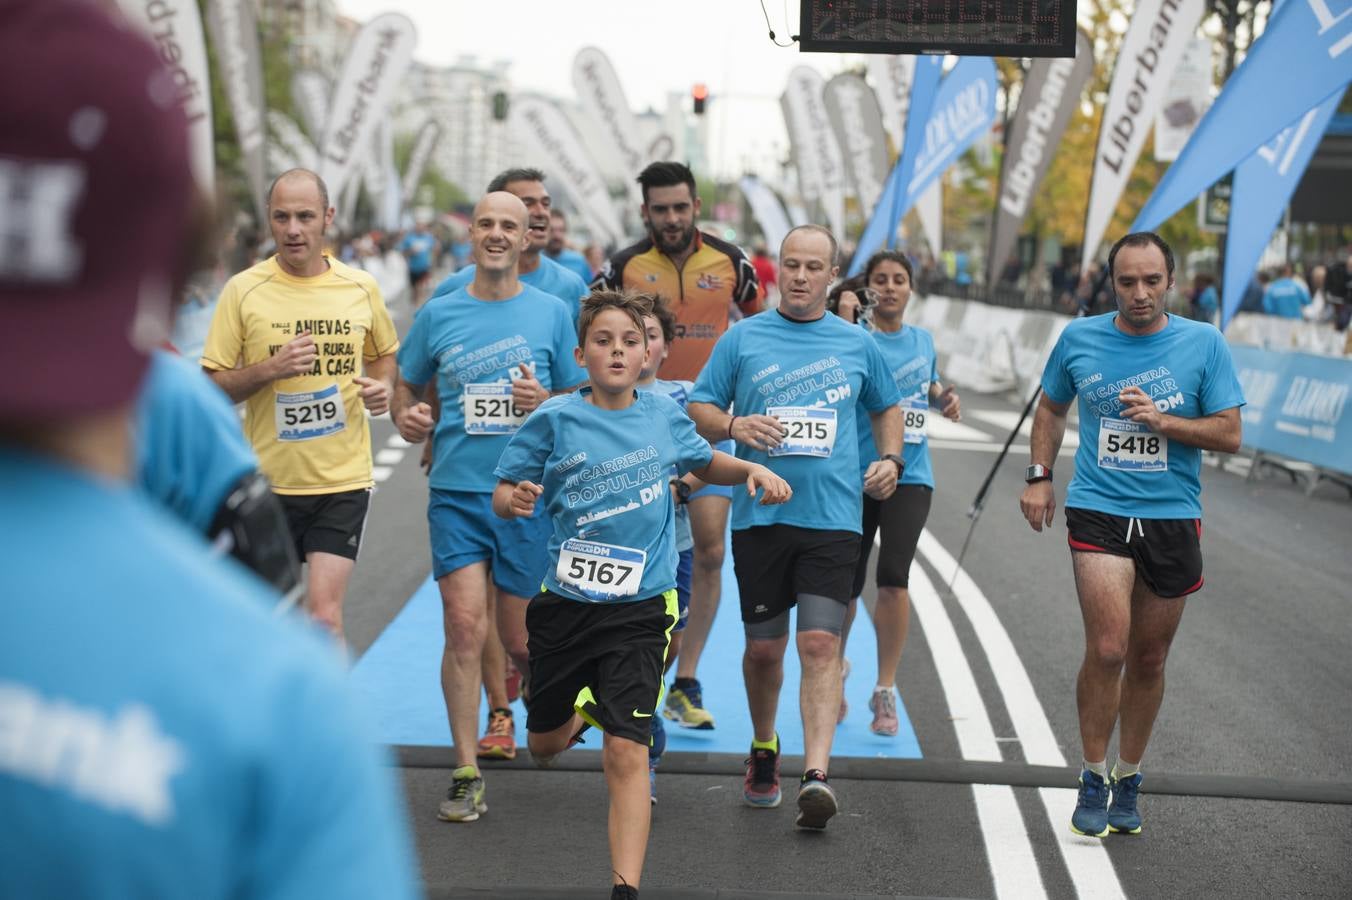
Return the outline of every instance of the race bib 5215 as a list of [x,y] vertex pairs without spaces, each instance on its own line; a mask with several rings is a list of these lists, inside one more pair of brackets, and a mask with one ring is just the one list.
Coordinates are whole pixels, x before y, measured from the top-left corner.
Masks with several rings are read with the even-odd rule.
[[804,455],[818,457],[829,457],[833,450],[837,428],[837,414],[835,409],[828,407],[771,407],[766,410],[767,415],[777,418],[786,433],[778,446],[769,450],[769,456]]

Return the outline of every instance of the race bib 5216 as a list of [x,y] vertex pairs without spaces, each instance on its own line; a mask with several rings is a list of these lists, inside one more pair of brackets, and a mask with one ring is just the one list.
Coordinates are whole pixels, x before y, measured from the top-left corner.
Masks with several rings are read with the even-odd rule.
[[562,543],[555,575],[559,583],[595,600],[607,600],[633,597],[638,593],[646,562],[646,554],[643,550],[572,538]]
[[278,440],[290,442],[310,440],[343,431],[346,426],[346,409],[337,383],[317,391],[300,393],[276,393],[275,398],[275,422]]
[[526,419],[526,413],[520,410],[512,400],[512,385],[508,383],[465,384],[463,397],[465,418],[465,431],[471,435],[497,435],[514,434]]
[[801,455],[819,457],[829,457],[833,450],[837,428],[837,414],[835,409],[828,407],[770,407],[765,411],[767,415],[777,418],[786,433],[778,446],[769,450],[769,455],[773,457],[793,455]]
[[1168,470],[1168,448],[1167,439],[1151,430],[1143,424],[1128,420],[1104,418],[1100,420],[1098,443],[1098,464],[1100,468],[1132,472],[1159,472]]

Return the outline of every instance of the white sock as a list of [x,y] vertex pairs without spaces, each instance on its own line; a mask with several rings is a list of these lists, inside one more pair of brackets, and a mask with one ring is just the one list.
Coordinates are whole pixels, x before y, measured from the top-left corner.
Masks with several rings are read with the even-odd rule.
[[1140,772],[1140,763],[1127,763],[1120,759],[1115,764],[1112,771],[1112,778],[1117,779],[1130,777]]
[[893,690],[893,686],[879,684],[875,686],[874,691],[876,693],[888,693]]
[[1083,762],[1083,769],[1093,772],[1106,780],[1107,774],[1106,760],[1102,760],[1097,762],[1091,762],[1087,760]]

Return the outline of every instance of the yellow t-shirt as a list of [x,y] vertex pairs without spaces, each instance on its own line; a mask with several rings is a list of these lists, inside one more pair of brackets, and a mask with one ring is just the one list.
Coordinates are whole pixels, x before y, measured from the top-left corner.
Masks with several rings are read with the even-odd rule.
[[372,487],[369,426],[354,378],[364,374],[362,363],[395,353],[399,341],[375,279],[369,274],[326,256],[330,269],[320,276],[301,278],[287,274],[273,257],[231,278],[219,298],[200,364],[207,369],[220,371],[262,362],[299,334],[309,330],[319,353],[311,374],[279,379],[246,399],[245,431],[259,458],[261,468],[278,494],[314,495]]

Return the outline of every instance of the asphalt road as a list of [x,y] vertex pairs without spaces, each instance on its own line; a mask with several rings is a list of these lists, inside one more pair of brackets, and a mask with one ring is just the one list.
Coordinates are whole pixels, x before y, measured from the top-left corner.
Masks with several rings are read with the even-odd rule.
[[[1352,499],[1337,485],[1322,486],[1310,497],[1280,474],[1246,482],[1241,461],[1204,468],[1206,588],[1191,599],[1170,659],[1168,692],[1144,766],[1144,834],[1098,841],[1073,837],[1066,829],[1080,755],[1073,694],[1083,639],[1061,521],[1041,536],[1031,531],[1016,509],[1027,440],[1020,440],[996,479],[954,590],[946,589],[970,522],[967,511],[1020,407],[1010,398],[965,396],[965,427],[933,440],[937,490],[913,580],[913,624],[898,678],[925,760],[839,764],[831,772],[843,809],[823,835],[795,832],[791,796],[778,811],[750,810],[740,802],[740,759],[667,754],[643,882],[644,897],[859,896],[1007,897],[1346,897],[1352,894],[1352,783],[1343,767],[1352,744],[1352,669],[1346,664],[1352,647]],[[594,751],[573,750],[566,771],[537,772],[520,762],[487,772],[489,813],[472,825],[441,824],[434,815],[449,780],[446,751],[404,749],[401,772],[425,882],[432,897],[603,897],[608,887],[604,785]],[[373,444],[382,473],[346,610],[349,637],[357,655],[371,644],[429,572],[425,517],[426,486],[416,460],[384,419],[373,422]],[[851,647],[856,664],[872,667],[870,647]]]

